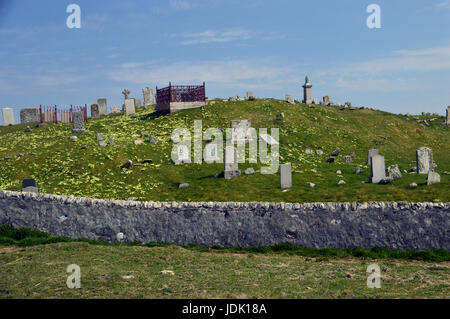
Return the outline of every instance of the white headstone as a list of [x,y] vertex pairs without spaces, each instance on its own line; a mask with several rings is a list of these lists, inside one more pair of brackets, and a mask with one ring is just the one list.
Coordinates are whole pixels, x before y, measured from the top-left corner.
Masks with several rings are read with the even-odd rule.
[[417,173],[420,174],[428,174],[430,170],[431,172],[433,169],[433,154],[431,149],[427,147],[420,147],[416,152]]
[[126,99],[125,102],[125,111],[127,115],[130,115],[135,113],[135,103],[134,99]]
[[366,165],[371,165],[371,161],[370,160],[372,156],[380,154],[378,153],[380,152],[376,149],[370,149],[368,152],[367,158]]
[[3,120],[4,126],[13,125],[15,124],[14,119],[14,112],[12,108],[3,108],[2,110]]
[[370,158],[371,164],[371,172],[370,183],[379,183],[381,180],[386,179],[385,170],[385,165],[384,156],[377,154],[378,155],[374,155]]
[[281,187],[282,189],[291,188],[292,186],[292,165],[290,164],[283,164],[281,165],[280,166],[280,175]]
[[144,107],[146,108],[154,104],[154,97],[153,88],[149,88],[147,87],[142,90],[143,91],[144,101]]
[[224,175],[225,179],[230,179],[234,177],[240,176],[241,173],[238,168],[238,163],[237,154],[236,150],[234,146],[227,146],[225,149],[224,171]]
[[107,99],[105,98],[99,98],[98,101],[99,115],[106,115],[108,114],[107,105]]

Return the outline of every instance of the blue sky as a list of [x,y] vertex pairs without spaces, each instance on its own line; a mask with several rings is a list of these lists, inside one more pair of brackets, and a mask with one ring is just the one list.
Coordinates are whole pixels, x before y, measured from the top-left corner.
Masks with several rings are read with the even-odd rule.
[[[200,84],[206,80],[208,97],[244,96],[247,90],[253,91],[256,96],[282,98],[288,92],[298,99],[302,98],[301,88],[305,75],[309,75],[313,86],[313,96],[319,100],[325,95],[330,95],[333,101],[343,103],[348,100],[355,105],[369,106],[397,113],[444,112],[450,100],[450,0],[424,1],[376,0],[370,1],[340,0],[297,1],[235,0],[132,0],[128,1],[80,0],[69,1],[55,0],[0,0],[0,107],[36,107],[40,105],[91,105],[100,97],[107,97],[109,106],[120,106],[123,102],[122,90],[129,87],[132,97],[142,97],[142,87],[167,86],[170,80],[174,84]],[[68,29],[66,8],[71,2],[81,6],[81,29]],[[381,7],[381,29],[368,29],[366,8],[373,2]]]

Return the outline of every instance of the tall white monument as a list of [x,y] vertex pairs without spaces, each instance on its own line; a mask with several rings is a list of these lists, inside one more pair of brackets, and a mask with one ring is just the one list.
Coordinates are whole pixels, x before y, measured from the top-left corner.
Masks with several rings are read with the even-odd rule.
[[303,86],[304,97],[303,102],[304,103],[308,104],[313,102],[312,95],[312,86],[311,84],[308,76],[306,76],[305,79],[305,83]]

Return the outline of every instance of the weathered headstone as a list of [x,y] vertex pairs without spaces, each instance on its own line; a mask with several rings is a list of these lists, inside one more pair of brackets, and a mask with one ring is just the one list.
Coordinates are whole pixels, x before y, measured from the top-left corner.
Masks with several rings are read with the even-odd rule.
[[435,172],[430,170],[428,173],[427,180],[427,186],[432,185],[436,183],[440,183],[440,176],[439,174]]
[[97,103],[99,108],[99,115],[107,115],[107,99],[105,98],[99,98]]
[[20,111],[20,119],[22,124],[25,123],[41,122],[40,121],[40,110],[37,108],[25,108]]
[[99,105],[97,104],[92,104],[91,107],[91,116],[92,118],[96,118],[99,117],[100,113],[99,112]]
[[450,106],[448,106],[446,112],[446,123],[449,127],[450,125]]
[[38,189],[37,187],[36,180],[33,178],[27,178],[29,179],[24,179],[22,182],[22,192],[29,192],[38,193]]
[[224,170],[223,174],[225,179],[231,179],[235,177],[240,176],[241,174],[240,170],[238,168],[238,163],[237,154],[236,150],[234,146],[228,146],[225,148],[224,157],[225,157],[224,164]]
[[231,122],[232,134],[232,143],[248,143],[248,142],[251,138],[249,129],[251,128],[251,121],[249,120],[232,120]]
[[286,94],[285,97],[285,101],[291,104],[295,104],[295,103],[291,95],[292,94]]
[[84,112],[80,111],[75,111],[77,112],[73,112],[73,128],[72,132],[75,133],[83,133],[85,132],[84,121]]
[[346,107],[351,107],[352,105],[353,104],[349,101],[345,102],[345,104]]
[[367,158],[366,165],[370,165],[371,161],[370,163],[370,158],[375,155],[378,155],[379,153],[380,152],[376,149],[370,149],[368,152]]
[[141,99],[139,98],[134,98],[135,108],[137,107],[141,107],[142,105]]
[[291,188],[292,186],[292,165],[290,164],[281,164],[280,167],[280,177],[281,187],[282,189]]
[[12,108],[3,108],[2,111],[3,120],[4,126],[14,125],[15,124],[14,119],[14,112]]
[[144,101],[144,107],[146,108],[154,104],[154,97],[153,88],[152,88],[147,87],[142,90],[143,91]]
[[384,156],[377,154],[373,155],[370,159],[371,163],[371,172],[370,183],[378,183],[381,181],[386,179],[385,170],[385,165]]
[[134,99],[126,99],[125,102],[125,111],[127,115],[134,114],[135,112],[135,103]]
[[431,172],[433,169],[433,154],[431,149],[427,147],[421,147],[416,151],[416,155],[417,173],[420,174],[428,174],[430,170]]
[[331,102],[330,97],[328,96],[324,96],[323,99],[323,103],[325,106],[329,106]]
[[248,100],[255,100],[255,97],[252,91],[248,91],[246,96]]
[[208,143],[207,145],[206,143],[204,154],[204,159],[207,163],[211,162],[219,161],[218,146],[216,143]]
[[182,145],[178,145],[176,149],[175,148],[176,154],[172,154],[172,160],[174,164],[187,163],[187,164],[191,163],[191,159],[188,146],[186,145],[180,144]]
[[388,177],[392,180],[396,180],[402,178],[402,175],[398,166],[399,165],[392,165],[388,167]]

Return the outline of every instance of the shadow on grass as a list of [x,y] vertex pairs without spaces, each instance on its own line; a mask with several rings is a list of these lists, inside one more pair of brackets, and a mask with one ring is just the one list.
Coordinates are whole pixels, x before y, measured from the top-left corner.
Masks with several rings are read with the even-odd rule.
[[[353,257],[371,259],[389,259],[412,260],[439,262],[450,261],[450,252],[444,249],[432,250],[396,250],[379,247],[370,249],[356,248],[339,249],[335,248],[324,248],[318,249],[298,246],[288,243],[282,243],[270,246],[240,247],[233,247],[213,246],[207,247],[194,244],[183,246],[183,248],[194,251],[206,252],[239,253],[278,254],[283,254],[309,257],[338,258],[344,258]],[[85,238],[77,239],[61,236],[53,237],[46,233],[28,228],[16,229],[10,226],[0,225],[0,245],[11,245],[25,247],[57,243],[84,242],[94,245],[113,246],[132,246],[155,247],[165,247],[173,245],[168,243],[151,243],[143,244],[139,242],[133,242],[124,244],[116,243],[102,242]]]

